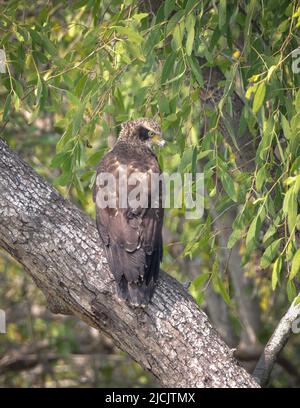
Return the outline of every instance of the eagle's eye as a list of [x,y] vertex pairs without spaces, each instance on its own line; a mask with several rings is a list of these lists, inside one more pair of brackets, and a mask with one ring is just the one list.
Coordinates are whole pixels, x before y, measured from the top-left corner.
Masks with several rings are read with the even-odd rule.
[[149,130],[144,127],[140,127],[139,130],[139,138],[144,141],[149,139],[150,138],[150,134]]

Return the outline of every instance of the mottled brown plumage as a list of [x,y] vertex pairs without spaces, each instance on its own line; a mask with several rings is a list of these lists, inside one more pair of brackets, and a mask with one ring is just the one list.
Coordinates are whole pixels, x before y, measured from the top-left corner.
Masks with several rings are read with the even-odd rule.
[[[99,164],[94,192],[94,200],[96,204],[96,218],[98,231],[105,246],[107,259],[111,270],[116,280],[118,293],[120,297],[128,301],[135,306],[144,306],[150,302],[158,276],[160,263],[162,258],[162,235],[163,213],[161,198],[161,184],[159,190],[159,203],[158,208],[150,208],[151,200],[150,176],[151,172],[160,174],[160,168],[156,157],[151,148],[152,143],[161,143],[157,136],[161,134],[160,128],[154,120],[142,118],[135,121],[130,121],[123,124],[118,140],[113,149],[104,156]],[[129,204],[124,208],[120,208],[120,200],[118,188],[116,192],[116,208],[102,208],[99,204],[99,198],[102,191],[99,175],[106,172],[112,174],[118,181],[120,173],[120,167],[125,165],[127,169],[127,177],[126,182],[129,195],[136,185],[128,185],[128,179],[133,172],[140,172],[147,177],[147,208],[138,207],[132,208]]]

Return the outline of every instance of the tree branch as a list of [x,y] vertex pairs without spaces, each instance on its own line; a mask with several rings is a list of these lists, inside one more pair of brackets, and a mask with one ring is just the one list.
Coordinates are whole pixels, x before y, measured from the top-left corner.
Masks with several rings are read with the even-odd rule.
[[63,311],[67,310],[94,327],[106,333],[118,347],[128,353],[146,369],[152,372],[163,386],[174,387],[256,387],[257,383],[243,368],[238,366],[229,349],[212,327],[204,313],[200,310],[186,290],[174,279],[162,272],[153,300],[146,310],[133,309],[117,298],[115,290],[115,283],[106,262],[94,222],[69,201],[64,199],[26,164],[21,161],[0,139],[0,245],[22,264],[48,299],[52,298],[52,304],[65,305],[56,309]]
[[257,364],[253,373],[253,376],[257,379],[261,386],[265,386],[267,383],[274,365],[278,359],[280,353],[286,344],[292,333],[293,322],[294,323],[296,319],[300,317],[300,304],[293,302],[287,312],[280,321],[269,341],[265,347],[263,352]]

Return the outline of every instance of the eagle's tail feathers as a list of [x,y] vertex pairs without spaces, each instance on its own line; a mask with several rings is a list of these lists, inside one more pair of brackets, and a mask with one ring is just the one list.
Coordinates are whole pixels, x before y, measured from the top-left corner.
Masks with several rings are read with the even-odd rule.
[[[159,254],[155,253],[153,257],[147,256],[147,261],[149,265],[145,273],[143,266],[145,262],[145,255],[141,250],[139,256],[126,252],[116,244],[114,243],[106,247],[106,254],[108,263],[116,281],[117,293],[120,298],[125,300],[135,307],[145,307],[150,301],[153,294],[159,269]],[[139,276],[144,278],[135,280]],[[140,261],[141,262],[136,262],[136,258]]]
[[145,282],[139,283],[128,283],[124,276],[117,285],[117,292],[119,297],[129,302],[132,306],[137,307],[146,307],[149,303],[152,297],[154,291],[155,285],[152,280],[149,285],[146,285]]
[[152,279],[147,286],[144,280],[142,283],[128,283],[128,292],[129,296],[128,300],[131,305],[137,307],[146,307],[149,303],[152,297],[154,290],[154,282]]

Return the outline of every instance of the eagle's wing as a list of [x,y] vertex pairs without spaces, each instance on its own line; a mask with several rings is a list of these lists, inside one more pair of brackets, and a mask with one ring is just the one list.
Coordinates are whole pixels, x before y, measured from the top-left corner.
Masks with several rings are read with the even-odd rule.
[[[148,208],[132,207],[121,208],[118,192],[118,182],[120,174],[120,162],[112,150],[102,160],[97,170],[97,175],[94,193],[94,200],[96,204],[96,215],[97,227],[101,238],[106,248],[107,259],[118,285],[119,295],[135,305],[146,305],[151,298],[158,275],[160,263],[162,258],[162,237],[163,211],[161,199],[161,184],[159,185],[158,200],[158,208],[151,208],[151,197],[150,176],[151,172],[159,174],[160,170],[156,157],[152,155],[148,157],[142,163],[133,158],[127,164],[127,182],[133,174],[141,173],[147,179],[145,196],[148,203]],[[99,176],[103,172],[113,175],[117,181],[116,208],[101,208],[100,201],[100,196],[103,192]],[[134,185],[127,185],[128,198],[138,183]]]

